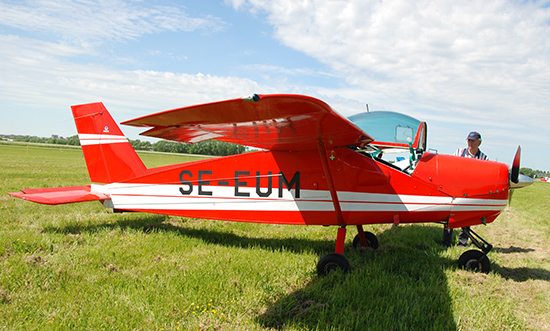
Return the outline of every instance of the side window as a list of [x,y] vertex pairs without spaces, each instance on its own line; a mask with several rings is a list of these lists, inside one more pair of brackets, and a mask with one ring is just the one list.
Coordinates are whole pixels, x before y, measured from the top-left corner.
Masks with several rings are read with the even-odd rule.
[[395,141],[398,142],[403,143],[407,143],[410,141],[414,141],[414,135],[413,128],[406,126],[397,125],[396,127],[395,134]]

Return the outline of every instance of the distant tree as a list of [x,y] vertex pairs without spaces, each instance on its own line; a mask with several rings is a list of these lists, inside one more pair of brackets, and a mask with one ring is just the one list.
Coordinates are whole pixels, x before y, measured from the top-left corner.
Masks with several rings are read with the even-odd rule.
[[67,145],[67,140],[58,138],[54,138],[55,142],[55,144],[62,145]]
[[[245,146],[236,144],[213,140],[209,140],[191,144],[163,140],[152,143],[148,141],[135,140],[129,139],[131,146],[136,150],[156,151],[161,152],[195,154],[217,156],[224,156],[245,153],[247,149]],[[78,135],[74,135],[66,139],[33,137],[27,136],[14,136],[9,138],[19,142],[44,143],[60,145],[65,145],[80,146]]]
[[529,177],[533,178],[533,177],[536,173],[530,168],[523,167],[521,168],[520,169],[520,174],[522,174]]
[[147,141],[140,141],[139,139],[133,140],[128,139],[132,147],[136,150],[149,150],[147,151],[153,150],[153,147],[151,143]]
[[46,143],[46,138],[45,138],[34,137],[30,138],[28,142],[37,143]]
[[[189,144],[161,140],[151,145],[152,150],[160,152],[180,153],[197,154],[203,155],[222,156],[244,153],[246,150],[246,146],[212,140]],[[130,142],[135,149],[142,149],[142,143],[140,142],[131,140]]]
[[140,143],[139,148],[139,149],[144,150],[149,150],[149,151],[153,149],[152,144],[148,141],[144,141]]
[[67,139],[67,144],[69,145],[76,146],[80,146],[80,142],[78,137],[77,135],[73,135]]
[[187,145],[181,143],[173,142],[162,140],[152,144],[152,147],[154,151],[162,152],[175,153],[187,153]]
[[525,168],[527,167],[523,168],[520,168],[520,174],[522,174],[530,177],[533,178],[536,176],[539,177],[549,176],[550,172],[546,171],[538,170],[534,170],[530,168]]
[[134,140],[128,139],[128,140],[133,148],[133,149],[138,150],[139,144],[140,144],[140,140],[138,139]]

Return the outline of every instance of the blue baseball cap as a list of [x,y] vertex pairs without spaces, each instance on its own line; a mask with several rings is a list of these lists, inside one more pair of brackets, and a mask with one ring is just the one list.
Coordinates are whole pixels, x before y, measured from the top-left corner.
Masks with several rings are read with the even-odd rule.
[[467,140],[481,140],[481,135],[477,132],[473,131],[471,132],[470,132],[467,138]]

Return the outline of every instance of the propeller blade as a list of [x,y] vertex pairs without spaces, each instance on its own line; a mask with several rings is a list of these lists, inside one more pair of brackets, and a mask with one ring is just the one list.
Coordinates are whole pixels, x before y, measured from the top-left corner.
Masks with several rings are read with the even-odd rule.
[[521,148],[519,145],[515,156],[513,162],[511,172],[510,181],[516,184],[519,182],[520,159],[521,155]]
[[510,204],[512,197],[514,189],[521,188],[531,185],[533,183],[533,179],[529,177],[519,173],[520,168],[520,164],[521,148],[519,145],[512,164],[512,167],[510,171],[510,182],[509,187],[510,185],[509,199],[508,204]]

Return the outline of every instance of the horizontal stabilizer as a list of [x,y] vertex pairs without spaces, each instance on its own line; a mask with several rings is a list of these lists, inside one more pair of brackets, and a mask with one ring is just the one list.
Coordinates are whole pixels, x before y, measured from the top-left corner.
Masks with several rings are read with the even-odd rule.
[[81,202],[106,200],[110,198],[102,193],[92,191],[90,185],[86,185],[84,186],[62,187],[52,188],[30,189],[21,190],[22,193],[7,193],[13,196],[26,200],[38,203],[50,205],[54,205]]

